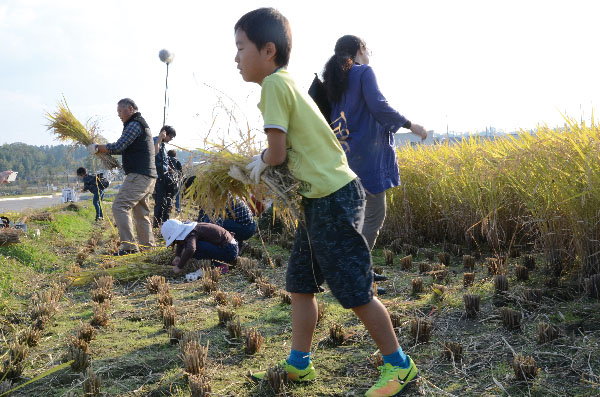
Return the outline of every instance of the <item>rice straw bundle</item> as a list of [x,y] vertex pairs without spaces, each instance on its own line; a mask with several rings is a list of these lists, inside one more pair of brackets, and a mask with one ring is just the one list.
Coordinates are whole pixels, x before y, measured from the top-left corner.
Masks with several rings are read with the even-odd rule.
[[[297,193],[300,183],[292,177],[285,165],[267,168],[262,174],[260,183],[256,185],[250,180],[248,171],[245,167],[250,162],[252,157],[243,154],[233,153],[223,148],[223,150],[215,152],[203,151],[205,162],[195,169],[196,179],[185,195],[209,214],[212,208],[216,214],[224,214],[228,199],[228,194],[245,199],[252,206],[251,194],[264,200],[269,199],[273,200],[274,208],[279,208],[279,212],[282,219],[290,224],[299,219],[299,203],[300,197]],[[233,165],[235,178],[230,175],[230,169]]]
[[[70,110],[64,97],[58,104],[58,110],[53,113],[46,113],[46,118],[49,122],[48,129],[53,131],[57,139],[64,142],[72,142],[74,145],[79,144],[87,146],[93,143],[105,143],[106,141],[98,132],[99,128],[96,122],[88,123],[87,129],[82,123],[77,120]],[[97,153],[96,155],[106,169],[120,168],[119,161],[107,153]]]

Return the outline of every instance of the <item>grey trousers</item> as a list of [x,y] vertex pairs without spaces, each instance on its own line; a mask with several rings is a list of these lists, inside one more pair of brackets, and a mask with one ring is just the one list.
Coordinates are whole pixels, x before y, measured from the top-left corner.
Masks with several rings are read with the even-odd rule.
[[386,191],[373,195],[367,193],[366,198],[365,216],[362,233],[365,238],[370,249],[372,250],[374,246],[380,230],[383,225],[386,215]]

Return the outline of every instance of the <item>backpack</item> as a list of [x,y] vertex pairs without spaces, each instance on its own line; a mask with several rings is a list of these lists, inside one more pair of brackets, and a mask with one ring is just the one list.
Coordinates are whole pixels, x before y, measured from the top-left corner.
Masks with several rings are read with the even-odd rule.
[[104,190],[110,186],[110,181],[105,177],[104,177],[103,173],[100,173],[96,176],[98,188],[101,190]]
[[322,114],[329,124],[331,122],[330,118],[331,110],[331,106],[328,99],[326,89],[324,84],[318,77],[317,73],[315,73],[315,76],[308,91],[309,96],[314,100]]

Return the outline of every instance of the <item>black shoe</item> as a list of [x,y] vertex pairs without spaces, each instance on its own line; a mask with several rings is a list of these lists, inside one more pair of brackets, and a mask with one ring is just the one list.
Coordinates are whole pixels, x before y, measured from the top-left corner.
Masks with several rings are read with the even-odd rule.
[[139,252],[136,250],[132,249],[128,250],[124,249],[121,249],[111,255],[116,256],[123,256],[132,254],[136,254]]
[[376,282],[385,281],[389,279],[385,276],[374,272],[373,275],[373,280]]
[[382,287],[378,286],[377,287],[377,295],[385,295],[386,293],[386,289]]

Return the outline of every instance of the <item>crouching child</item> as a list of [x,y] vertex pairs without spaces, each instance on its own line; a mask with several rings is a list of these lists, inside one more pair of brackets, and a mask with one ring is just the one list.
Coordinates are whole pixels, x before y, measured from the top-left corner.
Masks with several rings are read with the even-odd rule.
[[[183,223],[179,220],[169,219],[161,226],[161,232],[166,242],[167,248],[175,243],[175,256],[172,263],[174,273],[181,273],[186,264],[192,257],[196,259],[208,259],[213,261],[213,265],[220,267],[222,273],[227,273],[229,269],[227,264],[232,262],[238,257],[238,243],[229,232],[222,227],[214,224],[201,222],[189,222]],[[197,272],[196,275],[201,277],[201,272]]]

